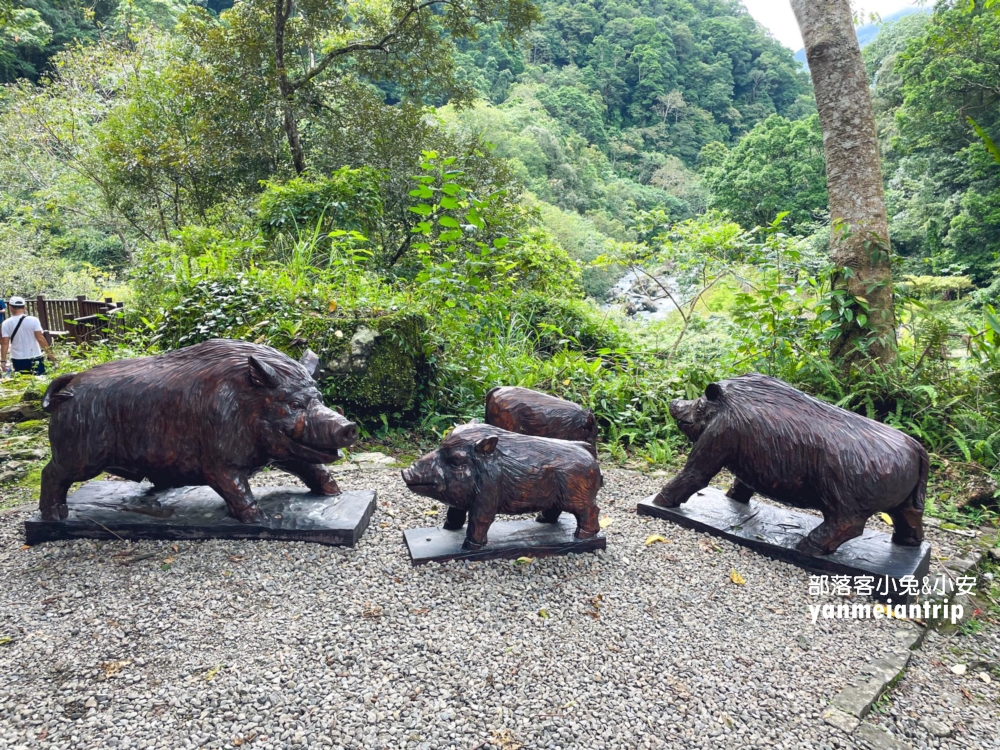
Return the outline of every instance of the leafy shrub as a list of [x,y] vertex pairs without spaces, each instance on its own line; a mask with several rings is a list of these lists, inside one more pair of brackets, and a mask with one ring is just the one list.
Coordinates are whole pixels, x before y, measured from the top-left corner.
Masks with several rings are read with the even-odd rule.
[[627,344],[627,338],[618,326],[610,312],[598,310],[592,303],[582,300],[567,299],[545,294],[532,293],[518,296],[514,304],[514,312],[523,317],[539,351],[552,354],[565,348],[593,353],[604,349],[615,350]]

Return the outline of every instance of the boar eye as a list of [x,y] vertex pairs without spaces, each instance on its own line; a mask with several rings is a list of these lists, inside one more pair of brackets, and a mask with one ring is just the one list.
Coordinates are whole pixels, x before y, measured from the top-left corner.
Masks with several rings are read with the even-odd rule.
[[299,410],[303,409],[304,407],[302,402],[298,400],[292,400],[289,405],[292,409]]

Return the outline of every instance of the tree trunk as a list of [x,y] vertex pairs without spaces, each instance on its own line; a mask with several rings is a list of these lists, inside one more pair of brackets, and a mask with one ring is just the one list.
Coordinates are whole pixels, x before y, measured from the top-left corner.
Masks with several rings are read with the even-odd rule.
[[284,128],[293,159],[293,164],[297,174],[302,174],[305,169],[305,161],[294,111],[294,102],[295,90],[289,80],[285,63],[284,39],[286,26],[292,10],[292,0],[275,0],[274,13],[274,47],[276,71],[282,103]]
[[831,259],[836,269],[833,289],[847,292],[847,319],[841,319],[842,333],[832,344],[831,355],[849,367],[853,364],[889,363],[896,358],[896,345],[889,235],[876,130],[867,78],[848,0],[791,0],[803,37],[823,134],[831,221]]

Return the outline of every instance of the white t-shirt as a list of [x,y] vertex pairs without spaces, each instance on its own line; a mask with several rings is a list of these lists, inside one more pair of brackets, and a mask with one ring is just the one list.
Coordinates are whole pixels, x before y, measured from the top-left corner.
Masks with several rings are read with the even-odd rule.
[[11,317],[4,321],[0,330],[4,339],[10,338],[19,322],[23,320],[15,338],[11,341],[10,354],[10,359],[32,359],[42,356],[42,351],[34,334],[43,331],[38,318],[25,314],[19,316]]

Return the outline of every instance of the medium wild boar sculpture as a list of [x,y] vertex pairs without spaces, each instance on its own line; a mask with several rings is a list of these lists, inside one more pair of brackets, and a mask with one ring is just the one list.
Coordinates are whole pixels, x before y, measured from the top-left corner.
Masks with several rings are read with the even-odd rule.
[[43,398],[43,409],[51,413],[49,429],[52,457],[42,472],[40,510],[45,521],[67,518],[66,493],[73,482],[89,480],[106,471],[135,482],[150,480],[157,489],[207,484],[223,498],[231,514],[244,524],[264,520],[248,484],[249,477],[268,463],[298,476],[313,493],[335,496],[341,492],[325,464],[339,459],[339,449],[352,445],[357,436],[357,426],[326,406],[308,369],[273,348],[220,338],[152,357],[121,360],[102,365],[81,373],[63,375],[52,381]]
[[502,429],[526,435],[566,440],[581,441],[589,444],[592,455],[596,456],[598,426],[593,412],[567,400],[526,388],[510,386],[502,386],[491,389],[486,396],[486,422]]
[[811,555],[829,555],[845,542],[862,534],[868,517],[878,512],[885,512],[893,519],[893,543],[918,547],[923,539],[922,519],[928,473],[928,455],[919,442],[895,429],[812,398],[777,379],[759,374],[750,374],[708,385],[705,395],[696,400],[671,402],[670,413],[694,445],[684,468],[657,495],[653,504],[676,508],[708,484],[724,467],[737,477],[727,496],[747,504],[755,492],[794,507],[821,511],[825,520],[798,543],[798,550]]
[[555,524],[564,510],[577,519],[576,538],[593,538],[600,530],[596,498],[602,483],[601,471],[588,443],[521,435],[489,425],[473,423],[456,427],[443,441],[440,448],[424,456],[402,472],[402,478],[412,492],[440,501],[449,507],[444,528],[457,531],[468,521],[464,550],[479,550],[487,544],[489,528],[498,514],[517,514],[540,511],[536,521]]

